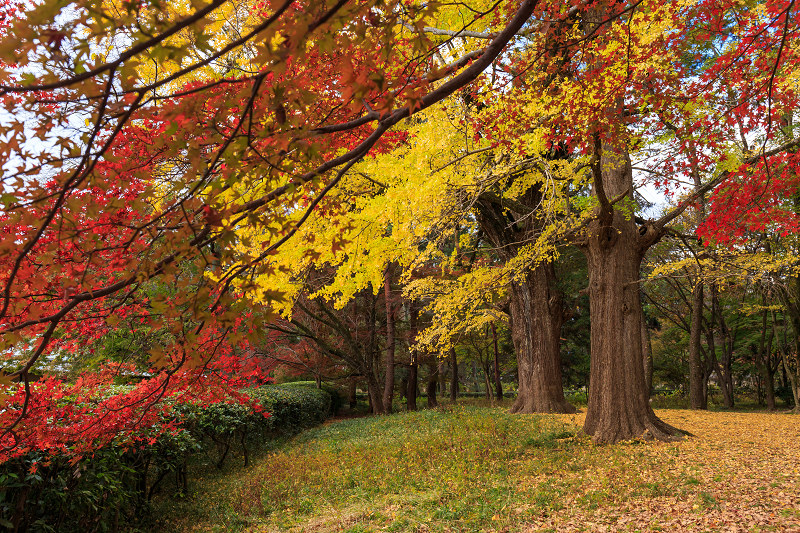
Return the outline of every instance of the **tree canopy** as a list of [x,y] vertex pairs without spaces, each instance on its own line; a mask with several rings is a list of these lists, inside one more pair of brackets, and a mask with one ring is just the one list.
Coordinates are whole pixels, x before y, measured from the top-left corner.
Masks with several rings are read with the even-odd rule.
[[[365,287],[379,293],[389,263],[407,268],[408,298],[426,301],[435,323],[419,340],[447,351],[449,336],[499,316],[511,316],[515,350],[535,367],[544,363],[556,371],[562,308],[553,284],[552,262],[567,243],[579,246],[587,256],[592,328],[592,363],[586,431],[603,443],[647,434],[664,440],[677,435],[648,408],[642,359],[643,318],[639,285],[643,255],[689,210],[707,210],[695,233],[705,243],[739,248],[754,231],[790,237],[798,230],[798,138],[794,127],[798,95],[798,21],[793,0],[725,1],[550,2],[541,0],[446,3],[402,0],[143,2],[41,0],[32,4],[6,4],[0,31],[3,187],[0,196],[0,321],[5,385],[15,378],[24,384],[0,414],[4,454],[22,453],[49,417],[35,415],[44,390],[30,380],[37,368],[58,369],[113,331],[160,332],[139,366],[103,365],[103,381],[128,371],[143,379],[133,396],[100,403],[82,415],[106,420],[123,412],[135,426],[160,398],[184,394],[211,394],[241,384],[257,372],[244,355],[260,324],[290,310],[295,288],[308,269],[335,268],[335,276],[318,297],[335,296],[342,305]],[[673,204],[656,218],[646,219],[636,210],[635,188],[646,182],[660,189]],[[566,409],[560,384],[535,405]],[[59,413],[59,430],[77,430],[71,413]],[[102,434],[116,434],[117,426],[96,423]],[[502,308],[502,294],[511,294],[507,313]]]

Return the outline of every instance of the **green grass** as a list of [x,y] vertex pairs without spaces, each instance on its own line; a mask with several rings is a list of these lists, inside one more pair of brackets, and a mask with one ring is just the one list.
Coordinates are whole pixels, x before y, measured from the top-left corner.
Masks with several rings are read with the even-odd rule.
[[[793,524],[794,517],[778,513],[792,503],[779,500],[797,491],[794,477],[780,478],[789,468],[780,462],[774,468],[751,462],[745,475],[741,471],[744,458],[769,452],[779,433],[786,443],[795,432],[794,418],[768,414],[761,415],[672,412],[670,423],[685,425],[699,436],[679,443],[631,442],[596,447],[577,427],[581,416],[508,415],[507,406],[485,407],[473,400],[437,409],[336,421],[277,443],[271,442],[254,455],[248,469],[235,461],[222,472],[201,464],[193,466],[189,498],[162,497],[154,503],[155,531],[342,532],[458,532],[559,530],[567,524],[590,532],[596,524],[613,524],[634,515],[633,531],[669,531],[676,514],[701,530],[711,514],[747,512],[756,500],[773,514],[775,523]],[[753,489],[744,493],[736,481],[740,476],[754,480]],[[760,440],[758,446],[740,444],[749,439]]]
[[250,469],[233,468],[218,474],[210,471],[200,477],[192,497],[186,500],[163,499],[155,505],[157,514],[174,518],[160,527],[184,528],[204,524],[207,530],[232,531],[247,529],[282,530],[296,527],[310,530],[365,531],[410,531],[425,523],[430,531],[471,531],[522,519],[528,515],[558,508],[564,488],[549,482],[529,482],[531,478],[551,474],[569,463],[575,448],[587,445],[578,435],[578,427],[546,416],[507,414],[504,409],[458,406],[441,409],[341,421],[304,432],[275,452],[258,457]]

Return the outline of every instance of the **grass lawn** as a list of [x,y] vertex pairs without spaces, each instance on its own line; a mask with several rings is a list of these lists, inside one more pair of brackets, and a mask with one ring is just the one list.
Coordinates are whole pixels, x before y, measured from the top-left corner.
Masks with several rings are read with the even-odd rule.
[[610,446],[595,446],[579,430],[584,415],[509,415],[505,408],[460,405],[409,413],[336,421],[305,432],[271,452],[261,453],[248,468],[236,467],[220,472],[208,470],[192,485],[189,499],[162,498],[154,510],[164,521],[157,529],[169,531],[306,531],[311,532],[438,531],[800,531],[800,417],[787,414],[673,411],[656,411],[664,420],[697,436],[678,443],[631,442]]

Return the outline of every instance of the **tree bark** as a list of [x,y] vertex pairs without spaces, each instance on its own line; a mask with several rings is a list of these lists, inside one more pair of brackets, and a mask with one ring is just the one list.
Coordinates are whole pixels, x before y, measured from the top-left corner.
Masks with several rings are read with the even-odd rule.
[[499,363],[499,352],[497,331],[494,323],[492,323],[491,327],[493,338],[494,357],[493,362],[495,389],[495,395],[497,400],[503,400],[503,393]]
[[[701,342],[702,338],[704,293],[702,267],[698,260],[696,285],[693,289],[690,330],[689,360],[690,380],[689,386],[690,408],[694,410],[707,410],[707,383],[708,377],[703,364]],[[701,170],[699,166],[699,159],[695,142],[690,140],[689,147],[690,151],[691,171],[695,189],[699,190],[702,186]],[[699,227],[706,218],[706,203],[705,194],[701,194],[698,199],[699,207],[696,226]]]
[[555,272],[552,263],[543,263],[533,268],[519,281],[512,284],[510,305],[512,339],[518,362],[518,395],[511,409],[511,413],[573,413],[576,409],[564,399],[560,353],[560,335],[563,318],[561,296],[555,288]]
[[[552,263],[540,263],[522,274],[519,279],[512,281],[509,308],[512,339],[518,364],[519,387],[516,399],[511,409],[512,413],[553,412],[566,413],[575,412],[575,408],[566,401],[563,394],[560,349],[560,339],[563,314],[560,294],[555,285],[555,272]],[[498,249],[498,253],[507,261],[513,259],[532,235],[540,231],[530,213],[510,213],[508,209],[487,196],[476,203],[479,224],[490,242]],[[532,185],[519,200],[520,204],[536,209],[543,199],[541,189]]]
[[645,376],[645,386],[648,399],[652,393],[653,383],[653,358],[649,331],[647,327],[647,322],[643,314],[641,325],[641,334],[643,354],[643,365]]
[[445,384],[446,380],[447,364],[443,358],[439,358],[437,367],[438,385],[438,392],[443,396],[446,389],[446,385]]
[[[794,369],[792,367],[786,345],[775,332],[775,337],[778,342],[775,344],[778,346],[785,378],[783,378],[788,380],[788,384],[793,396],[794,405],[793,412],[800,413],[800,362],[797,351],[794,356]],[[773,310],[773,332],[776,328],[777,318]],[[784,317],[784,341],[785,339],[786,321]],[[800,331],[795,324],[795,330],[796,336]],[[797,350],[797,346],[794,347]]]
[[451,402],[455,402],[457,399],[459,387],[458,364],[455,349],[451,347],[450,352],[450,362],[452,373],[451,371],[450,394],[450,398]]
[[395,380],[395,332],[394,309],[391,293],[391,268],[387,265],[384,275],[384,291],[387,329],[386,332],[386,360],[385,379],[382,402],[385,408],[385,412],[388,414],[392,412],[392,405]]
[[416,362],[416,354],[412,353],[412,358],[410,363],[407,384],[406,397],[407,411],[416,411],[417,409],[418,370],[418,366]]
[[487,353],[487,358],[486,362],[482,365],[484,377],[485,394],[487,401],[491,402],[493,398],[492,388],[490,380],[490,363]]
[[712,294],[712,313],[714,318],[719,326],[722,349],[722,359],[721,363],[717,359],[716,370],[723,395],[723,404],[726,409],[732,409],[734,406],[734,399],[732,369],[732,337],[719,304],[718,292],[715,285],[712,284],[711,290]]
[[703,309],[703,286],[702,281],[698,278],[697,283],[693,290],[692,297],[692,302],[689,353],[689,386],[690,408],[694,410],[706,409],[706,404],[704,401],[704,386],[703,382],[705,375],[701,353],[701,340]]
[[643,320],[639,289],[640,269],[644,251],[658,239],[657,229],[645,227],[640,231],[632,217],[614,208],[609,199],[632,194],[632,172],[627,150],[602,143],[598,134],[596,142],[596,159],[593,164],[595,193],[599,200],[598,217],[588,225],[584,249],[588,261],[591,329],[591,355],[588,405],[584,429],[598,443],[610,443],[637,438],[675,439],[678,431],[657,418],[650,407],[644,378],[641,326]]
[[383,401],[383,388],[381,383],[379,370],[381,358],[378,342],[379,336],[377,302],[377,296],[368,295],[369,300],[367,324],[368,330],[368,340],[364,349],[366,353],[366,364],[364,370],[367,380],[368,393],[372,400],[372,410],[373,414],[387,414],[386,407]]
[[775,396],[774,377],[776,368],[772,365],[772,349],[774,337],[774,328],[770,328],[769,336],[767,333],[767,325],[768,309],[766,309],[766,296],[762,295],[762,305],[765,307],[762,313],[761,335],[757,349],[753,346],[754,355],[755,362],[761,376],[763,384],[764,399],[768,410],[775,410],[776,406],[775,401]]
[[356,387],[356,379],[352,377],[348,380],[348,403],[351,410],[357,406]]
[[383,392],[378,380],[373,372],[365,372],[366,376],[367,387],[371,410],[372,414],[386,414],[385,404],[383,404],[382,392]]
[[433,408],[438,407],[437,393],[438,377],[438,366],[434,361],[427,364],[429,372],[428,378],[426,384],[427,403],[429,408]]

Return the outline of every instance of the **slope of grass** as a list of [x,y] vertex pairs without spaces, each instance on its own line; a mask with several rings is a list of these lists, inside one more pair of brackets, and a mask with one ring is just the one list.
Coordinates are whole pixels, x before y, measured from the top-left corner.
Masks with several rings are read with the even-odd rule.
[[798,470],[799,418],[789,415],[661,411],[665,419],[698,435],[682,443],[634,443],[597,447],[578,431],[582,416],[509,415],[503,408],[461,406],[381,417],[339,421],[303,433],[275,451],[261,456],[250,468],[207,475],[188,500],[163,500],[156,509],[163,521],[159,528],[180,531],[340,531],[352,533],[372,531],[442,531],[683,530],[690,531],[719,530],[766,531],[800,526],[800,474]]

